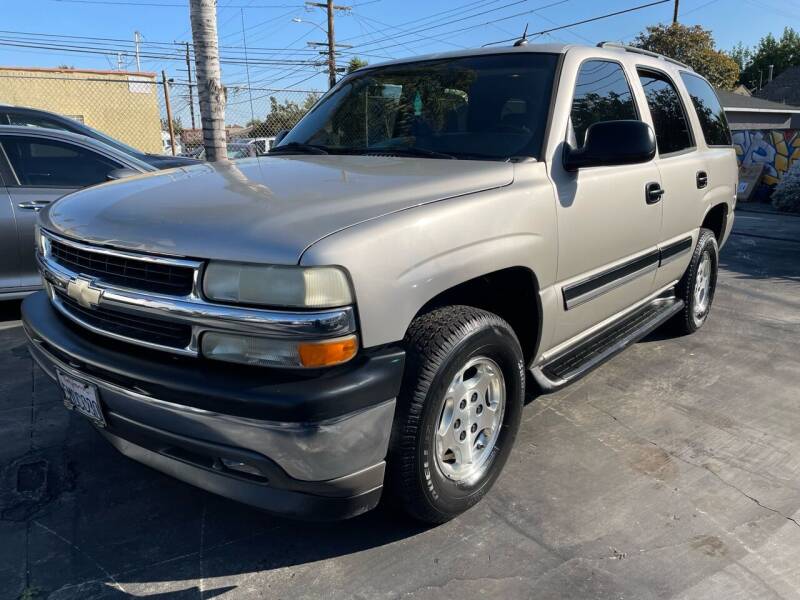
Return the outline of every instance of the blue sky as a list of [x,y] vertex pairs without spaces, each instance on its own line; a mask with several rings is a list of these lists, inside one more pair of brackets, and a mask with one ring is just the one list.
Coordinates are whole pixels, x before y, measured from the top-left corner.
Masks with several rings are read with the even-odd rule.
[[[520,34],[527,23],[532,32],[643,4],[649,0],[439,0],[353,0],[353,12],[336,17],[337,41],[357,46],[352,51],[372,62],[417,54],[476,46]],[[190,40],[188,1],[172,0],[4,0],[0,39],[8,40],[14,31],[132,40],[135,30],[140,31],[145,42],[169,42]],[[323,40],[324,18],[322,9],[305,10],[302,0],[219,0],[220,38],[224,53],[242,55],[242,11],[250,57],[314,61],[320,56],[305,45],[307,41]],[[781,0],[680,0],[681,22],[711,28],[720,48],[729,49],[740,40],[749,46],[769,32],[779,35],[786,24],[800,30],[800,2]],[[647,25],[672,20],[672,2],[541,36],[538,40],[586,43],[602,40],[628,41]],[[114,68],[116,57],[0,45],[0,65],[29,66],[55,66],[63,63],[81,68]],[[297,86],[306,89],[326,89],[327,80],[323,67],[264,64],[251,68],[250,76],[255,86],[276,87]],[[160,58],[149,58],[142,61],[142,69],[157,72],[165,68],[169,76],[182,78],[181,63]],[[242,65],[223,65],[223,78],[228,85],[245,81],[246,73]],[[143,46],[146,51],[162,54],[175,51],[170,46]],[[134,66],[131,55],[122,57],[129,67]],[[110,41],[107,45],[121,48],[124,44]]]

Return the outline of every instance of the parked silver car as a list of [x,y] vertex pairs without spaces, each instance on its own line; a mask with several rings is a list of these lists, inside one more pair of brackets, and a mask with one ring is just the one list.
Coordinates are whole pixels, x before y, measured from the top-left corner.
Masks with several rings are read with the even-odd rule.
[[155,171],[154,167],[110,146],[85,136],[59,130],[22,126],[0,126],[0,300],[21,297],[41,287],[41,280],[35,258],[34,229],[38,211],[60,197],[82,188],[122,177],[128,174]]
[[725,116],[710,84],[685,65],[641,50],[605,44],[600,47],[550,45],[481,49],[404,60],[357,70],[335,85],[267,156],[149,175],[81,191],[42,211],[37,254],[48,288],[24,300],[21,313],[34,358],[63,388],[67,406],[90,418],[106,438],[125,455],[204,489],[283,514],[316,518],[347,518],[373,508],[384,492],[416,518],[438,524],[472,507],[492,487],[512,449],[530,382],[545,392],[566,385],[668,320],[680,333],[693,333],[706,322],[714,295],[719,252],[733,224],[738,169]]

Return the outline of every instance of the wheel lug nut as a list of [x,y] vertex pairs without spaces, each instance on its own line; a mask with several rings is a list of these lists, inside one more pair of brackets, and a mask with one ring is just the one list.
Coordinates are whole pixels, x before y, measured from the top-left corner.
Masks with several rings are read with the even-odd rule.
[[476,402],[478,398],[478,394],[477,393],[473,393],[471,397],[471,402],[474,403]]
[[465,399],[463,399],[460,401],[459,408],[463,410],[466,406],[467,403]]
[[462,431],[459,437],[459,439],[460,441],[464,441],[466,437],[466,432]]
[[473,424],[470,429],[472,433],[475,433],[477,430],[477,424]]
[[459,429],[461,425],[461,423],[460,419],[457,419],[454,424],[454,428],[457,429]]
[[483,411],[483,405],[478,405],[478,406],[476,410],[477,414],[481,414]]

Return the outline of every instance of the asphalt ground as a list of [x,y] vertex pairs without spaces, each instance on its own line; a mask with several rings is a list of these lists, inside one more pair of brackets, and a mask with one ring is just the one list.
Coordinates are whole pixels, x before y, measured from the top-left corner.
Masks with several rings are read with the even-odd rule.
[[189,487],[118,455],[82,418],[64,409],[58,388],[30,361],[18,317],[19,303],[0,304],[0,598],[51,599],[423,598],[463,600],[469,598],[800,598],[800,218],[742,211],[722,256],[718,288],[710,319],[697,335],[676,338],[658,331],[572,386],[557,393],[530,399],[513,454],[493,491],[476,507],[443,527],[423,528],[384,507],[351,521],[320,526],[279,519]]

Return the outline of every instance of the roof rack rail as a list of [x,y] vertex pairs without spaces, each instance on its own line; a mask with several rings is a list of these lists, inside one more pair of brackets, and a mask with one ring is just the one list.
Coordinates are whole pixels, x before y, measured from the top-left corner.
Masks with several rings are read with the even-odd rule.
[[619,43],[607,41],[597,43],[597,47],[604,48],[617,48],[628,52],[640,54],[663,60],[693,71],[692,67],[684,63],[666,56],[640,48],[635,47]]

